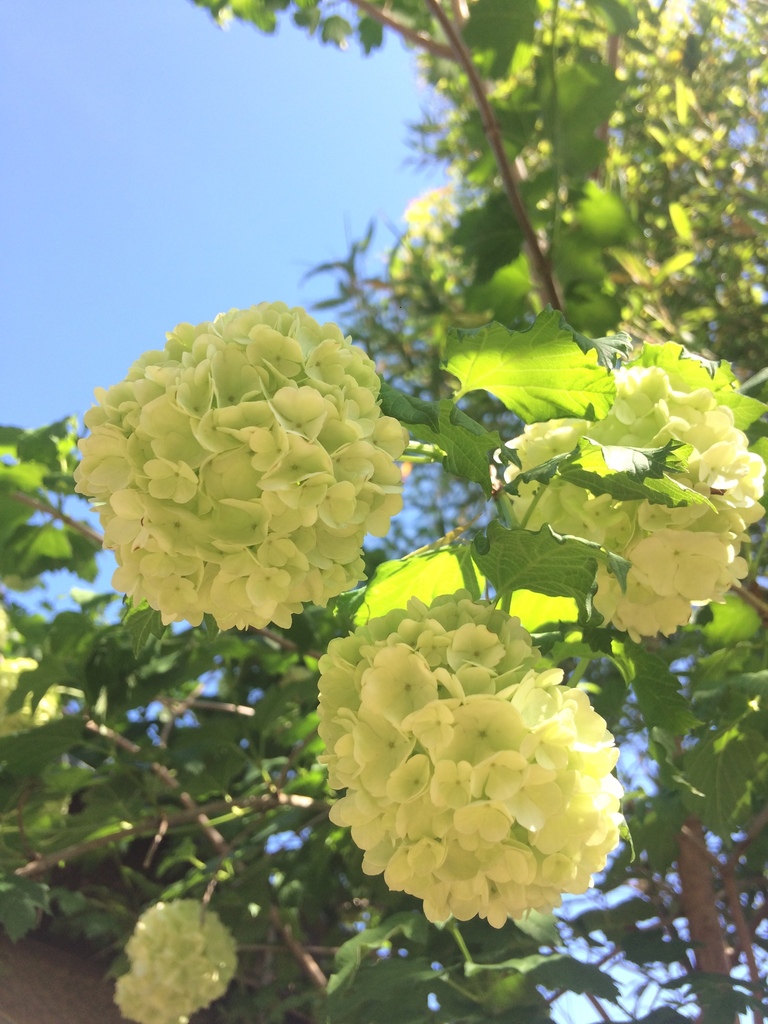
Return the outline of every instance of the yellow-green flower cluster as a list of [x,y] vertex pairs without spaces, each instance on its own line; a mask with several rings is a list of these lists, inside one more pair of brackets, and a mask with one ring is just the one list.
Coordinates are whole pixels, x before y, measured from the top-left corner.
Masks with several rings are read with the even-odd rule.
[[583,893],[618,841],[620,785],[611,773],[619,755],[605,722],[592,708],[584,691],[563,686],[560,669],[534,670],[540,655],[518,620],[462,591],[435,599],[429,607],[413,597],[407,607],[373,620],[346,638],[333,640],[320,662],[320,729],[331,786],[348,791],[330,810],[334,823],[351,826],[352,840],[364,851],[363,870],[370,874],[383,873],[388,886],[421,898],[429,920],[485,918],[496,928],[531,909],[547,911],[559,904],[562,893]]
[[[512,501],[518,520],[534,531],[549,523],[555,531],[595,541],[632,561],[625,593],[606,568],[600,567],[594,605],[606,620],[636,639],[661,633],[669,635],[690,619],[691,606],[719,599],[732,585],[747,574],[746,561],[738,554],[748,526],[761,518],[765,465],[759,456],[748,451],[746,435],[735,426],[732,409],[718,401],[717,393],[706,387],[693,388],[659,366],[630,365],[616,372],[617,398],[607,418],[596,423],[573,419],[553,420],[531,425],[508,446],[516,449],[525,471],[574,448],[583,436],[600,444],[655,449],[675,440],[693,446],[686,473],[673,474],[679,482],[705,496],[710,502],[674,508],[644,500],[619,501],[606,494],[598,496],[555,475],[549,483],[524,483]],[[510,466],[504,474],[509,482],[522,471]]]
[[99,402],[84,417],[91,436],[80,442],[82,458],[75,475],[78,490],[96,501],[108,547],[114,549],[119,565],[113,580],[115,587],[161,611],[164,623],[186,619],[196,625],[210,612],[221,628],[288,624],[307,601],[321,605],[364,578],[361,547],[365,534],[385,535],[391,516],[401,509],[401,476],[396,463],[408,439],[398,421],[382,415],[377,400],[381,384],[371,360],[344,337],[336,324],[319,324],[302,310],[264,303],[246,310],[233,310],[199,326],[181,324],[168,335],[164,351],[148,351],[131,368],[124,382],[95,394]]
[[225,993],[237,967],[236,947],[232,935],[212,910],[205,910],[196,900],[187,899],[154,905],[142,914],[125,949],[131,964],[129,972],[116,980],[115,1000],[124,1017],[140,1024],[187,1024],[191,1015]]

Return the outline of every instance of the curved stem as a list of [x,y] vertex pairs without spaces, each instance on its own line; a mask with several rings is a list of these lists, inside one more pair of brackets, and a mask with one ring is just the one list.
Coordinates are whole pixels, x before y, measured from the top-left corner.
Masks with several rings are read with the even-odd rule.
[[451,918],[444,928],[451,934],[456,942],[467,964],[473,964],[474,961],[468,948],[461,934],[455,919]]
[[451,60],[455,59],[453,52],[450,47],[444,45],[428,36],[423,35],[400,22],[383,10],[367,0],[350,0],[363,14],[399,35],[406,41],[425,50],[434,56],[442,59]]
[[97,548],[101,548],[103,544],[103,536],[84,523],[75,520],[60,510],[42,500],[33,498],[21,492],[14,492],[9,496],[14,500],[44,514],[49,515],[52,519],[57,520],[87,539]]
[[484,514],[484,509],[474,517],[468,523],[461,525],[450,531],[435,541],[423,546],[408,553],[404,558],[409,558],[423,554],[433,550],[437,550],[451,543],[472,527],[480,518]]
[[426,5],[443,30],[456,60],[466,73],[471,91],[480,115],[486,137],[493,152],[507,197],[523,234],[525,247],[542,301],[563,310],[563,300],[549,264],[523,202],[520,190],[520,174],[508,157],[504,145],[502,134],[482,81],[473,62],[471,53],[465,44],[458,29],[443,10],[438,0],[425,0]]
[[398,461],[411,463],[440,462],[443,457],[443,453],[437,445],[429,443],[415,441],[411,440],[405,450],[405,451]]

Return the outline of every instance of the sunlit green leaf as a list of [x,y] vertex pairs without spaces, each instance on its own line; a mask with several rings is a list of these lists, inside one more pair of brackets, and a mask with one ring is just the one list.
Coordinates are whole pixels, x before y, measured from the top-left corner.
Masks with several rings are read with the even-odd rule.
[[364,599],[354,615],[354,622],[359,625],[373,618],[383,615],[393,608],[405,608],[409,600],[414,596],[428,605],[436,597],[452,593],[460,589],[467,589],[476,600],[481,596],[484,581],[478,572],[473,560],[470,546],[456,544],[396,561],[385,562],[378,567],[366,589]]
[[531,327],[522,332],[513,331],[497,323],[473,330],[454,331],[448,347],[447,370],[459,379],[458,397],[475,390],[486,390],[498,397],[506,406],[527,422],[565,416],[584,416],[588,418],[601,418],[607,414],[616,393],[612,374],[599,365],[595,351],[583,352],[575,342],[571,331],[563,326],[561,314],[551,309],[541,312]]
[[575,601],[581,615],[588,618],[595,586],[598,562],[603,562],[613,571],[626,573],[629,563],[622,559],[611,560],[610,554],[595,544],[572,537],[561,537],[546,525],[536,532],[520,529],[511,530],[504,527],[497,521],[492,521],[484,533],[478,534],[473,541],[472,556],[481,571],[491,583],[498,595],[508,594],[518,589],[530,590],[553,597],[566,597]]

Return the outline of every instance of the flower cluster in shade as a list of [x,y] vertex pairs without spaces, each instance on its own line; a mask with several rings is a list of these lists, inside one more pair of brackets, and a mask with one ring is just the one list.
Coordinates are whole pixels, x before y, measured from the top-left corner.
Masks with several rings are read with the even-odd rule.
[[205,908],[196,900],[184,899],[165,903],[157,903],[142,914],[126,947],[131,969],[116,981],[115,1000],[124,1017],[140,1024],[188,1024],[190,1016],[224,994],[236,970],[237,961],[235,940],[214,911]]
[[748,437],[734,425],[733,411],[707,386],[694,388],[660,366],[629,365],[616,371],[617,398],[607,417],[596,423],[578,419],[553,420],[529,425],[521,436],[509,443],[519,455],[523,468],[507,467],[506,481],[559,455],[570,453],[584,436],[600,444],[640,448],[659,448],[675,440],[693,446],[686,473],[671,474],[678,482],[708,498],[708,503],[671,507],[646,500],[617,500],[607,494],[597,495],[556,475],[548,483],[528,482],[512,500],[516,517],[531,531],[548,524],[559,533],[585,537],[631,561],[625,592],[606,568],[600,566],[594,605],[608,623],[628,632],[634,640],[662,633],[668,636],[690,619],[692,605],[717,600],[749,571],[739,552],[748,526],[761,518],[765,465],[760,456],[748,451]]
[[181,324],[168,335],[164,350],[144,353],[121,384],[96,392],[98,403],[84,417],[90,433],[79,445],[82,457],[75,474],[77,490],[93,499],[103,526],[106,546],[114,550],[119,566],[112,581],[116,588],[160,611],[165,623],[184,620],[197,624],[210,612],[221,628],[288,624],[307,601],[321,605],[364,578],[361,550],[365,533],[383,536],[402,504],[401,472],[395,462],[403,453],[408,436],[395,419],[382,415],[378,402],[380,383],[373,362],[331,323],[320,325],[301,309],[264,303],[246,310],[232,310],[200,325]]
[[621,785],[611,773],[619,756],[613,738],[583,691],[563,685],[560,669],[535,670],[540,656],[518,619],[462,591],[435,599],[429,607],[414,597],[406,607],[372,620],[345,638],[332,640],[320,663],[320,734],[325,743],[330,785],[347,793],[330,809],[333,822],[350,827],[353,840],[364,852],[363,871],[383,875],[388,887],[420,897],[429,920],[485,918],[496,928],[532,909],[547,911],[559,905],[562,893],[583,893],[619,841]]

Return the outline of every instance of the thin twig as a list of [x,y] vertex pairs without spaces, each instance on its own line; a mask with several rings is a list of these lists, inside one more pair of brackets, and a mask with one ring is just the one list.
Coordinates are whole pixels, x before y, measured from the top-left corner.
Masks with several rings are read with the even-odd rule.
[[[185,705],[191,710],[207,710],[232,713],[247,717],[252,717],[256,714],[256,710],[252,707],[248,705],[242,705],[214,700],[196,698]],[[175,709],[177,705],[173,702],[162,701]]]
[[266,812],[279,806],[286,805],[319,812],[328,810],[326,805],[309,797],[298,794],[275,793],[236,799],[222,799],[172,814],[159,813],[136,824],[93,839],[69,846],[40,857],[17,869],[14,873],[22,877],[32,877],[43,874],[60,863],[71,861],[93,851],[134,836],[157,833],[163,820],[167,820],[167,828],[193,824],[199,820],[200,814],[215,816],[223,813],[238,811],[243,814],[251,812]]
[[392,30],[407,41],[425,50],[434,56],[443,59],[451,60],[455,59],[451,48],[404,25],[388,13],[367,0],[350,0],[363,14],[378,22],[383,26]]
[[282,921],[279,912],[275,906],[270,906],[270,920],[282,936],[287,946],[310,982],[316,987],[323,990],[327,988],[327,978],[312,955],[298,941],[293,935],[290,925]]
[[[251,943],[247,944],[238,944],[238,952],[282,952],[286,951],[286,946],[278,944],[262,943]],[[341,947],[336,946],[306,945],[303,948],[309,953],[315,956],[331,957],[336,955]]]
[[[221,833],[211,825],[207,815],[199,810],[198,806],[190,794],[181,790],[181,784],[170,772],[167,767],[157,762],[152,762],[151,766],[153,771],[163,782],[169,788],[175,791],[179,791],[179,798],[182,804],[189,810],[198,812],[197,819],[203,831],[211,844],[220,856],[226,856],[232,851]],[[142,753],[141,747],[105,726],[90,720],[86,722],[86,729],[108,738],[118,746],[135,756]]]
[[[614,958],[619,955],[621,951],[615,947],[606,953],[598,960],[593,962],[593,966],[600,968]],[[560,998],[570,990],[567,989],[557,989],[552,995],[546,998],[545,1002],[548,1007],[552,1006]]]
[[451,0],[451,4],[454,20],[461,29],[469,18],[469,12],[466,0]]
[[602,1021],[610,1023],[612,1019],[597,998],[592,993],[584,993],[587,999],[599,1014]]
[[249,632],[262,637],[270,641],[283,650],[293,653],[304,653],[311,658],[318,659],[322,656],[321,652],[315,651],[314,650],[302,652],[300,648],[296,643],[268,628],[263,628],[249,627]]
[[191,705],[204,689],[204,683],[198,682],[189,695],[185,698],[179,701],[174,702],[170,708],[170,715],[168,719],[164,724],[160,737],[160,748],[167,748],[168,739],[178,717],[183,716],[189,709]]
[[543,301],[550,304],[556,309],[563,309],[563,301],[551,270],[549,262],[542,249],[536,232],[531,222],[521,196],[519,175],[514,165],[508,158],[504,145],[502,134],[482,81],[473,62],[471,53],[466,46],[457,27],[453,24],[437,0],[425,0],[426,5],[441,27],[458,62],[466,74],[483,125],[484,131],[493,152],[502,181],[503,187],[522,232],[531,268]]
[[149,868],[160,845],[168,829],[168,818],[163,816],[156,832],[152,843],[144,859],[142,866],[146,871]]
[[30,860],[37,859],[39,855],[29,842],[24,823],[24,808],[29,797],[32,791],[32,784],[28,783],[21,794],[16,809],[19,834],[24,853]]
[[[727,902],[741,949],[745,957],[749,972],[750,980],[754,986],[759,986],[761,981],[756,961],[752,939],[744,915],[736,882],[733,867],[723,866],[720,873],[724,888]],[[753,1014],[754,1024],[763,1024],[764,1020],[763,1015],[753,1006]]]
[[408,553],[404,558],[409,558],[421,555],[429,552],[438,550],[450,544],[467,531],[478,521],[485,512],[485,508],[467,523],[456,527],[435,541],[418,548]]
[[310,732],[304,738],[295,744],[289,754],[278,778],[275,783],[275,787],[277,791],[281,791],[285,785],[288,779],[288,774],[298,758],[306,748],[317,736],[317,726]]
[[736,843],[726,863],[728,868],[735,868],[735,866],[748,847],[759,835],[768,824],[768,805],[767,803],[760,813],[754,818],[752,823],[748,829],[744,838]]
[[700,854],[705,857],[719,874],[722,868],[722,863],[719,858],[708,849],[705,843],[700,840],[690,828],[687,824],[684,824],[680,831],[681,836],[695,847],[696,847]]
[[60,522],[87,539],[98,548],[103,547],[103,536],[83,522],[79,522],[53,506],[41,500],[33,498],[21,492],[14,492],[9,496],[15,501],[47,515]]
[[743,602],[749,605],[757,611],[764,625],[768,625],[768,603],[748,589],[739,585],[735,585],[730,588]]

